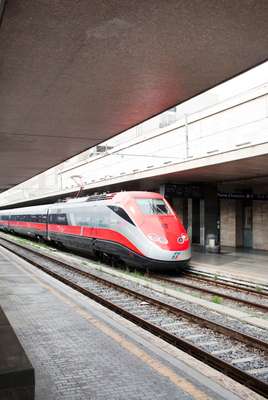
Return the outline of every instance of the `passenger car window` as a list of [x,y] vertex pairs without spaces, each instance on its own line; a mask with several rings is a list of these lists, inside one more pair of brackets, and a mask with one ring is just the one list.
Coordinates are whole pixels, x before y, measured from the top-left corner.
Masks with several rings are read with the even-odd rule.
[[65,214],[49,214],[49,223],[51,224],[64,225],[68,225],[67,215]]

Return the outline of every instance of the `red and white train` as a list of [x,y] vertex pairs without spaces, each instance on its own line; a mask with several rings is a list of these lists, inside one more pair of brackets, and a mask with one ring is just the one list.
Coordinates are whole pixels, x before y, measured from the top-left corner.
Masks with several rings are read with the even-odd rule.
[[189,238],[182,224],[164,197],[158,193],[144,192],[121,192],[80,198],[61,203],[5,210],[0,211],[0,229],[6,231],[33,237],[60,244],[69,249],[80,250],[94,256],[104,254],[119,259],[132,267],[153,270],[172,270],[186,266],[191,257],[191,250]]

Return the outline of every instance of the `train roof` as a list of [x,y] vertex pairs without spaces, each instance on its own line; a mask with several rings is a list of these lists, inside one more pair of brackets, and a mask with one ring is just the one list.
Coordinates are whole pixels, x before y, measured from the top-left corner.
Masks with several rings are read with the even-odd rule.
[[122,192],[108,193],[96,194],[91,196],[87,196],[79,198],[69,199],[63,202],[41,205],[20,208],[16,208],[4,210],[0,210],[0,214],[5,214],[24,213],[29,211],[34,212],[46,213],[48,208],[61,208],[67,205],[70,206],[74,205],[78,205],[95,201],[100,201],[111,200],[113,199],[117,201],[124,200],[128,198],[162,198],[161,194],[155,192],[137,191],[120,191]]
[[109,200],[114,198],[118,199],[128,197],[133,197],[158,198],[162,196],[159,193],[143,191],[123,191],[119,192],[109,193],[96,194],[89,196],[81,198],[70,199],[65,202],[68,203],[74,203],[87,202],[105,200]]

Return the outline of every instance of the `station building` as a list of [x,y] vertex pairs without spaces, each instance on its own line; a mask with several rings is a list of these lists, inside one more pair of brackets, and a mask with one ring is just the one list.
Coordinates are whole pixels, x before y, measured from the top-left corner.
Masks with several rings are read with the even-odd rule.
[[167,184],[162,185],[160,190],[169,200],[173,207],[181,218],[192,239],[192,243],[197,245],[206,246],[215,239],[215,245],[226,246],[249,249],[268,250],[268,193],[263,187],[262,191],[257,187],[242,187],[230,185],[186,184]]
[[[219,100],[215,91],[204,93],[198,98],[191,100],[192,113],[185,104],[173,108],[131,129],[126,132],[55,167],[3,193],[0,199],[0,207],[25,206],[56,201],[76,194],[81,186],[83,190],[83,195],[99,192],[111,192],[125,190],[146,190],[159,192],[166,196],[186,227],[193,244],[205,249],[216,252],[223,246],[268,251],[268,83],[262,83],[232,96],[226,95],[224,100]],[[268,62],[260,68],[264,76],[267,76]],[[239,81],[242,88],[244,76],[239,76],[236,80],[236,86]],[[192,106],[195,102],[199,104],[197,110]],[[206,107],[199,109],[203,101]]]

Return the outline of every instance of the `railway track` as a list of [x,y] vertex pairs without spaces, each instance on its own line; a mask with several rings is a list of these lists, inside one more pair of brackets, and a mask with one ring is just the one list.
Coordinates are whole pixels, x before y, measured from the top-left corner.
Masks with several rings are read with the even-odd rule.
[[200,271],[194,268],[190,267],[186,272],[185,272],[183,276],[190,278],[194,281],[199,282],[203,282],[206,284],[210,284],[217,287],[221,287],[227,289],[234,289],[241,293],[248,293],[254,295],[258,295],[263,294],[268,296],[268,285],[259,284],[257,285],[248,281],[231,277],[224,276],[220,276],[214,273]]
[[236,331],[171,305],[155,296],[153,291],[150,295],[142,293],[142,288],[134,290],[126,286],[112,282],[111,277],[105,278],[63,262],[54,259],[50,256],[41,254],[32,249],[1,239],[0,244],[52,276],[101,304],[158,336],[175,346],[217,369],[260,394],[268,398],[268,343],[264,341]]
[[189,293],[200,293],[209,296],[209,299],[215,299],[215,302],[225,300],[241,304],[255,310],[259,311],[263,314],[268,312],[268,292],[260,292],[246,288],[237,287],[234,285],[229,285],[225,283],[216,282],[216,284],[210,279],[206,280],[205,278],[201,279],[189,277],[187,275],[178,277],[168,277],[160,275],[150,274],[151,278],[160,283],[166,284],[174,288],[186,288]]

